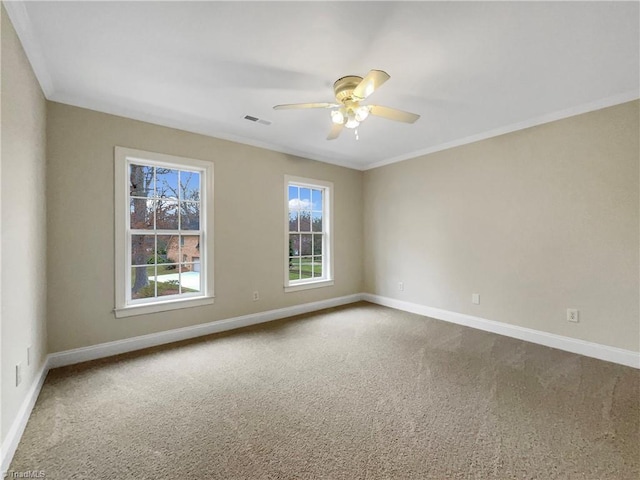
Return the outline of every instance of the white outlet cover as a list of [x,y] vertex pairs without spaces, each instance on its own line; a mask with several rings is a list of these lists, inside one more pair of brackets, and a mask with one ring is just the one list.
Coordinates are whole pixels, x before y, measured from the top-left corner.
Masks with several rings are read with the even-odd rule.
[[567,321],[570,322],[575,323],[579,323],[579,311],[576,309],[567,309]]
[[476,293],[473,293],[472,296],[472,303],[478,305],[480,304],[480,294]]

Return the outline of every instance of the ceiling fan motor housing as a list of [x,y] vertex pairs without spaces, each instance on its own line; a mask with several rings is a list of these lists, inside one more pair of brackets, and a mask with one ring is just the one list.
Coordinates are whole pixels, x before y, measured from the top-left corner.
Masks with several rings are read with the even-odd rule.
[[[370,114],[396,121],[408,123],[413,123],[421,117],[419,115],[387,107],[376,105],[359,105],[363,101],[390,78],[389,74],[381,70],[372,70],[364,77],[352,75],[342,77],[335,81],[333,87],[336,100],[339,104],[322,102],[276,105],[273,109],[331,109],[332,130],[326,140],[335,140],[339,135],[343,128],[356,129]],[[354,95],[355,90],[359,93]]]
[[359,85],[363,78],[359,76],[346,76],[338,79],[334,84],[334,91],[336,99],[343,104],[350,101],[354,101],[352,95],[355,88]]

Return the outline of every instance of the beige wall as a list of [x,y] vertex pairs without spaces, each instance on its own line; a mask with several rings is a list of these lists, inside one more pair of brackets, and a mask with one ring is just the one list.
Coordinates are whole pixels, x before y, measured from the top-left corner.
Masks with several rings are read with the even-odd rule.
[[[362,172],[262,149],[56,103],[48,103],[48,110],[48,300],[49,351],[54,352],[242,315],[362,292]],[[119,319],[114,318],[114,146],[120,146],[210,161],[214,161],[215,205],[215,305]],[[335,260],[335,286],[285,294],[283,290],[284,194],[284,174],[314,178],[334,182]],[[260,291],[260,301],[252,302],[253,290]]]
[[[1,135],[2,139],[1,154],[1,252],[1,338],[2,376],[1,387],[2,411],[1,434],[4,440],[18,410],[44,361],[46,354],[45,288],[46,250],[45,211],[45,138],[46,102],[3,5],[1,9]],[[22,362],[23,379],[20,386],[15,387],[15,366]],[[32,345],[32,363],[27,367],[27,348]]]
[[[2,441],[48,353],[365,291],[399,299],[640,352],[639,271],[639,101],[632,102],[365,172],[365,173],[274,152],[55,103],[47,104],[3,6],[1,10],[1,268],[1,435]],[[215,305],[120,319],[114,318],[114,220],[113,149],[115,145],[213,161],[215,174]],[[283,249],[283,178],[285,174],[333,181],[335,186],[335,286],[285,294],[282,287]],[[566,307],[579,308],[582,321],[573,325],[564,319]],[[23,384],[15,387],[15,364],[23,363]],[[481,293],[482,305],[471,305],[472,292]],[[32,346],[32,364],[27,366],[26,348]],[[261,301],[251,301],[252,291],[260,290]],[[403,293],[397,290],[399,280],[406,284]]]
[[[365,250],[364,268],[365,288],[368,292],[636,351],[638,347],[639,288],[638,101],[625,104],[361,173],[287,155],[50,102],[48,114],[49,347],[52,352],[359,292],[363,262],[361,244]],[[216,304],[212,306],[122,319],[113,318],[113,147],[117,145],[215,161]],[[282,185],[284,173],[334,181],[336,208],[336,286],[285,295],[282,290]],[[580,324],[565,322],[566,307],[580,309]],[[481,305],[470,304],[473,292],[481,293]],[[251,302],[251,291],[260,290],[261,301]],[[364,243],[362,233],[362,194],[364,198]],[[405,282],[405,292],[397,291],[398,281]],[[247,234],[251,231],[263,232],[259,239]]]
[[[635,101],[372,170],[365,172],[365,287],[367,292],[635,351],[639,351],[639,101]],[[580,324],[566,322],[566,308],[580,309]],[[481,305],[471,304],[471,293],[481,293]],[[404,281],[405,291],[398,291],[399,282]]]
[[[638,351],[639,325],[639,220],[638,101],[625,104],[365,172],[361,172],[252,147],[56,103],[46,103],[4,11],[2,31],[2,438],[46,354],[196,324],[364,291],[508,323]],[[114,318],[114,221],[113,148],[117,145],[215,162],[215,305],[120,319]],[[335,286],[285,294],[282,287],[283,225],[283,178],[285,174],[328,180],[335,183]],[[26,362],[26,345],[33,344],[36,363],[25,371],[22,387],[13,387],[15,363]],[[580,308],[582,322],[570,325],[564,318],[566,307]],[[44,198],[45,107],[47,112],[47,203]],[[47,267],[48,351],[43,299],[45,263]],[[473,291],[482,294],[481,306],[470,304]],[[261,301],[251,301],[252,291],[260,290]],[[398,281],[406,283],[404,293],[397,290]]]

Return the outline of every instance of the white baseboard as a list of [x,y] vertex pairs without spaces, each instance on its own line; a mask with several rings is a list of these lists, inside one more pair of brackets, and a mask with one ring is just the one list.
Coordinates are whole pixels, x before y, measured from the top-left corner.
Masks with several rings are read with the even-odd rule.
[[453,323],[526,341],[594,358],[640,369],[640,353],[636,352],[577,339],[495,321],[418,304],[367,293],[363,293],[362,299],[369,302]]
[[1,463],[0,472],[7,472],[49,369],[116,355],[159,345],[235,329],[356,302],[362,300],[389,307],[526,341],[640,369],[640,353],[594,343],[476,317],[367,293],[351,295],[273,310],[172,330],[50,354],[45,361],[28,392],[13,423],[2,444],[0,457]]
[[0,463],[0,475],[8,471],[9,467],[31,414],[33,408],[35,404],[49,370],[48,357],[47,357],[29,389],[25,398],[21,405],[15,418],[1,446]]
[[1,462],[0,472],[7,472],[49,370],[54,368],[115,355],[173,342],[221,332],[257,324],[356,302],[362,300],[362,293],[345,296],[273,310],[177,329],[111,342],[56,353],[48,355],[42,367],[29,390],[7,435],[1,446]]
[[176,329],[85,347],[49,354],[49,368],[55,368],[129,352],[160,345],[253,325],[351,303],[362,300],[362,294],[355,294],[346,296],[267,311]]

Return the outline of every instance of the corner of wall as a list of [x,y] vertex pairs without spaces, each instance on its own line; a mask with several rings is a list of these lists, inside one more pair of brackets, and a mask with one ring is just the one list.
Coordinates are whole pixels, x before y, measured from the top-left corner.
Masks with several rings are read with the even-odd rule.
[[[0,136],[2,140],[0,151],[1,213],[1,290],[2,315],[0,322],[2,332],[1,365],[1,386],[2,390],[1,421],[2,462],[6,460],[23,421],[22,413],[28,404],[35,400],[46,369],[47,346],[46,305],[46,104],[45,97],[3,3],[0,9],[1,34],[1,71],[0,100],[2,121]],[[20,365],[21,381],[18,386],[16,368]]]

